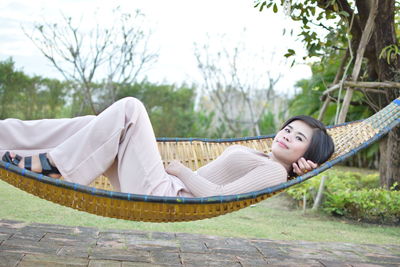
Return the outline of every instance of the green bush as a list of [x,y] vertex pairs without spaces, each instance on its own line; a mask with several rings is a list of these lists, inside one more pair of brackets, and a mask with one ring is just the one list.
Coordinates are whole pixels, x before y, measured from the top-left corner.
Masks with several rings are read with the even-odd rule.
[[287,194],[296,201],[302,201],[305,193],[308,207],[313,205],[319,186],[322,176],[326,174],[325,187],[322,204],[322,210],[332,215],[343,216],[361,221],[396,224],[400,223],[400,192],[386,190],[379,188],[379,174],[364,175],[353,172],[346,172],[331,170],[324,173],[287,190]]
[[375,222],[395,224],[400,223],[400,191],[392,191],[376,188],[374,189],[364,189],[353,191],[342,191],[328,195],[324,205],[324,210],[335,215],[342,215],[349,218],[370,222]]

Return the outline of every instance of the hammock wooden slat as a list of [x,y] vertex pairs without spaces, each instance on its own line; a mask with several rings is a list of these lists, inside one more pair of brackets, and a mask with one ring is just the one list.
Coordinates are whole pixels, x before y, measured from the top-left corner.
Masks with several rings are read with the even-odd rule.
[[[355,154],[360,150],[375,142],[400,123],[400,97],[386,107],[369,118],[362,121],[347,123],[329,128],[328,131],[334,140],[335,144],[335,152],[329,161],[312,171],[279,185],[248,193],[235,195],[206,197],[201,198],[167,197],[140,195],[117,192],[113,191],[105,177],[101,177],[89,186],[84,186],[37,174],[17,167],[0,160],[0,179],[20,189],[39,197],[61,205],[103,216],[129,220],[157,222],[189,221],[210,218],[238,210],[261,201],[282,191],[289,187],[302,182],[322,172],[336,164]],[[168,164],[171,160],[177,159],[192,169],[196,169],[215,159],[219,155],[230,145],[237,144],[246,146],[269,153],[274,135],[229,139],[170,138],[157,138],[158,145],[164,164]]]

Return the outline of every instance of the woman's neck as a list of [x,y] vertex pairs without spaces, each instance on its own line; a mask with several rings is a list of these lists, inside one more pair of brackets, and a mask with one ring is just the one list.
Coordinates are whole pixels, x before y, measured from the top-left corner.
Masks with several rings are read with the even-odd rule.
[[284,162],[275,157],[272,152],[271,152],[267,154],[270,159],[280,164],[286,169],[288,173],[292,170],[292,165]]

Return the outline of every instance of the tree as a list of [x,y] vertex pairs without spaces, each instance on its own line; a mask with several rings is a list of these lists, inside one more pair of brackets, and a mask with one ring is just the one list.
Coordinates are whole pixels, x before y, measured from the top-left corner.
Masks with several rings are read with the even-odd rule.
[[8,60],[0,62],[0,100],[1,104],[0,111],[0,118],[4,119],[12,117],[27,120],[45,118],[54,118],[58,116],[62,107],[64,106],[65,102],[66,93],[69,88],[68,82],[61,82],[57,80],[43,78],[39,76],[31,77],[16,69],[12,59],[8,59]]
[[[301,30],[300,35],[308,50],[308,57],[318,57],[323,58],[344,49],[348,52],[343,58],[343,63],[338,71],[344,81],[347,77],[346,66],[353,66],[352,80],[371,81],[400,81],[400,53],[398,37],[399,18],[394,17],[400,9],[400,3],[393,0],[386,0],[382,1],[376,0],[307,0],[303,1],[285,0],[258,0],[255,5],[261,10],[265,8],[272,8],[276,13],[279,5],[285,7],[292,19],[301,23]],[[389,188],[396,182],[400,182],[400,131],[400,127],[396,127],[380,143],[380,169],[381,183],[383,187]],[[364,91],[364,99],[374,111],[381,109],[400,95],[400,88],[389,88],[391,89]],[[350,99],[352,91],[347,89],[345,100]],[[295,55],[295,49],[288,50],[287,56]],[[341,118],[347,113],[346,109],[342,109]],[[321,33],[321,28],[327,30],[326,33]],[[365,35],[370,31],[370,36]]]
[[117,98],[122,98],[128,96],[134,96],[142,101],[145,105],[154,129],[156,136],[161,137],[206,137],[206,131],[209,125],[209,121],[202,113],[196,112],[194,108],[196,95],[196,88],[183,85],[179,86],[166,84],[155,84],[144,81],[136,84],[123,84],[118,92]]
[[[234,48],[229,48],[220,40],[221,47],[216,46],[210,46],[210,39],[207,44],[201,45],[195,44],[195,55],[197,62],[198,68],[203,79],[203,98],[207,98],[212,104],[208,109],[215,110],[215,119],[220,121],[216,127],[220,127],[220,137],[229,136],[236,136],[244,134],[260,135],[260,124],[266,111],[268,106],[275,97],[274,87],[280,78],[280,74],[274,77],[266,65],[266,61],[261,59],[261,55],[251,56],[247,53],[243,43],[238,43]],[[265,64],[258,71],[256,68],[256,62],[262,62]],[[245,62],[250,63],[246,66]]]
[[[70,17],[62,16],[63,20],[59,23],[47,22],[34,24],[33,33],[26,35],[31,39],[41,52],[63,76],[68,81],[75,82],[78,86],[75,97],[82,98],[83,104],[75,115],[81,114],[85,104],[89,106],[92,113],[97,114],[99,110],[103,108],[96,105],[95,101],[99,96],[107,95],[108,103],[102,103],[103,106],[107,106],[116,100],[116,91],[115,84],[123,84],[136,82],[138,78],[157,58],[157,54],[149,51],[148,44],[150,33],[145,31],[142,23],[144,15],[138,10],[133,14],[124,13],[118,8],[113,11],[113,24],[102,26],[98,23],[96,27],[87,32]],[[95,87],[95,82],[103,81],[100,87]]]
[[0,62],[0,114],[0,118],[3,119],[11,117],[15,117],[15,112],[16,108],[15,105],[15,101],[19,99],[20,95],[21,88],[25,87],[28,82],[29,78],[23,72],[15,70],[14,62],[11,58]]
[[[312,116],[316,118],[320,116],[321,112],[321,97],[326,90],[328,85],[334,83],[340,63],[341,57],[333,56],[322,62],[316,62],[311,65],[312,75],[310,79],[303,79],[297,82],[296,87],[300,90],[296,90],[296,94],[289,102],[289,110],[290,116],[301,114]],[[346,160],[344,164],[348,166],[356,166],[360,168],[378,168],[379,166],[378,162],[379,148],[378,144],[373,144],[364,150],[359,152],[353,157]],[[366,104],[365,98],[361,91],[356,91],[352,98],[352,104],[349,109],[348,118],[349,121],[354,121],[371,116],[373,112]],[[338,105],[334,104],[330,104],[327,108],[321,120],[327,125],[335,124],[336,119],[338,112]],[[335,104],[336,99],[332,100]]]
[[37,106],[42,107],[37,113],[37,118],[54,118],[65,117],[61,113],[63,108],[67,102],[67,98],[68,92],[72,90],[72,86],[69,82],[61,81],[54,79],[35,77],[38,81],[38,91]]

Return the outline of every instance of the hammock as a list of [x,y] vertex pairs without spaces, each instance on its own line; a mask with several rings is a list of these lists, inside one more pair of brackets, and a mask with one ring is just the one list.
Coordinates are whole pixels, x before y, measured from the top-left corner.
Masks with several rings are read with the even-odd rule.
[[[105,177],[100,177],[89,186],[85,186],[37,174],[2,161],[0,161],[0,179],[18,188],[41,198],[82,211],[108,217],[130,220],[154,222],[165,222],[198,220],[217,216],[238,210],[261,201],[280,192],[289,187],[302,182],[322,172],[336,164],[355,154],[360,150],[375,142],[400,123],[400,97],[383,109],[369,118],[361,121],[347,123],[327,128],[335,143],[335,152],[328,162],[302,176],[299,176],[279,185],[248,193],[233,195],[195,198],[177,197],[166,197],[130,194],[112,191],[112,188]],[[230,145],[237,144],[247,146],[268,153],[270,149],[274,135],[229,139],[168,138],[158,138],[157,141],[164,165],[176,158],[192,169],[196,169],[215,159],[219,155]]]

